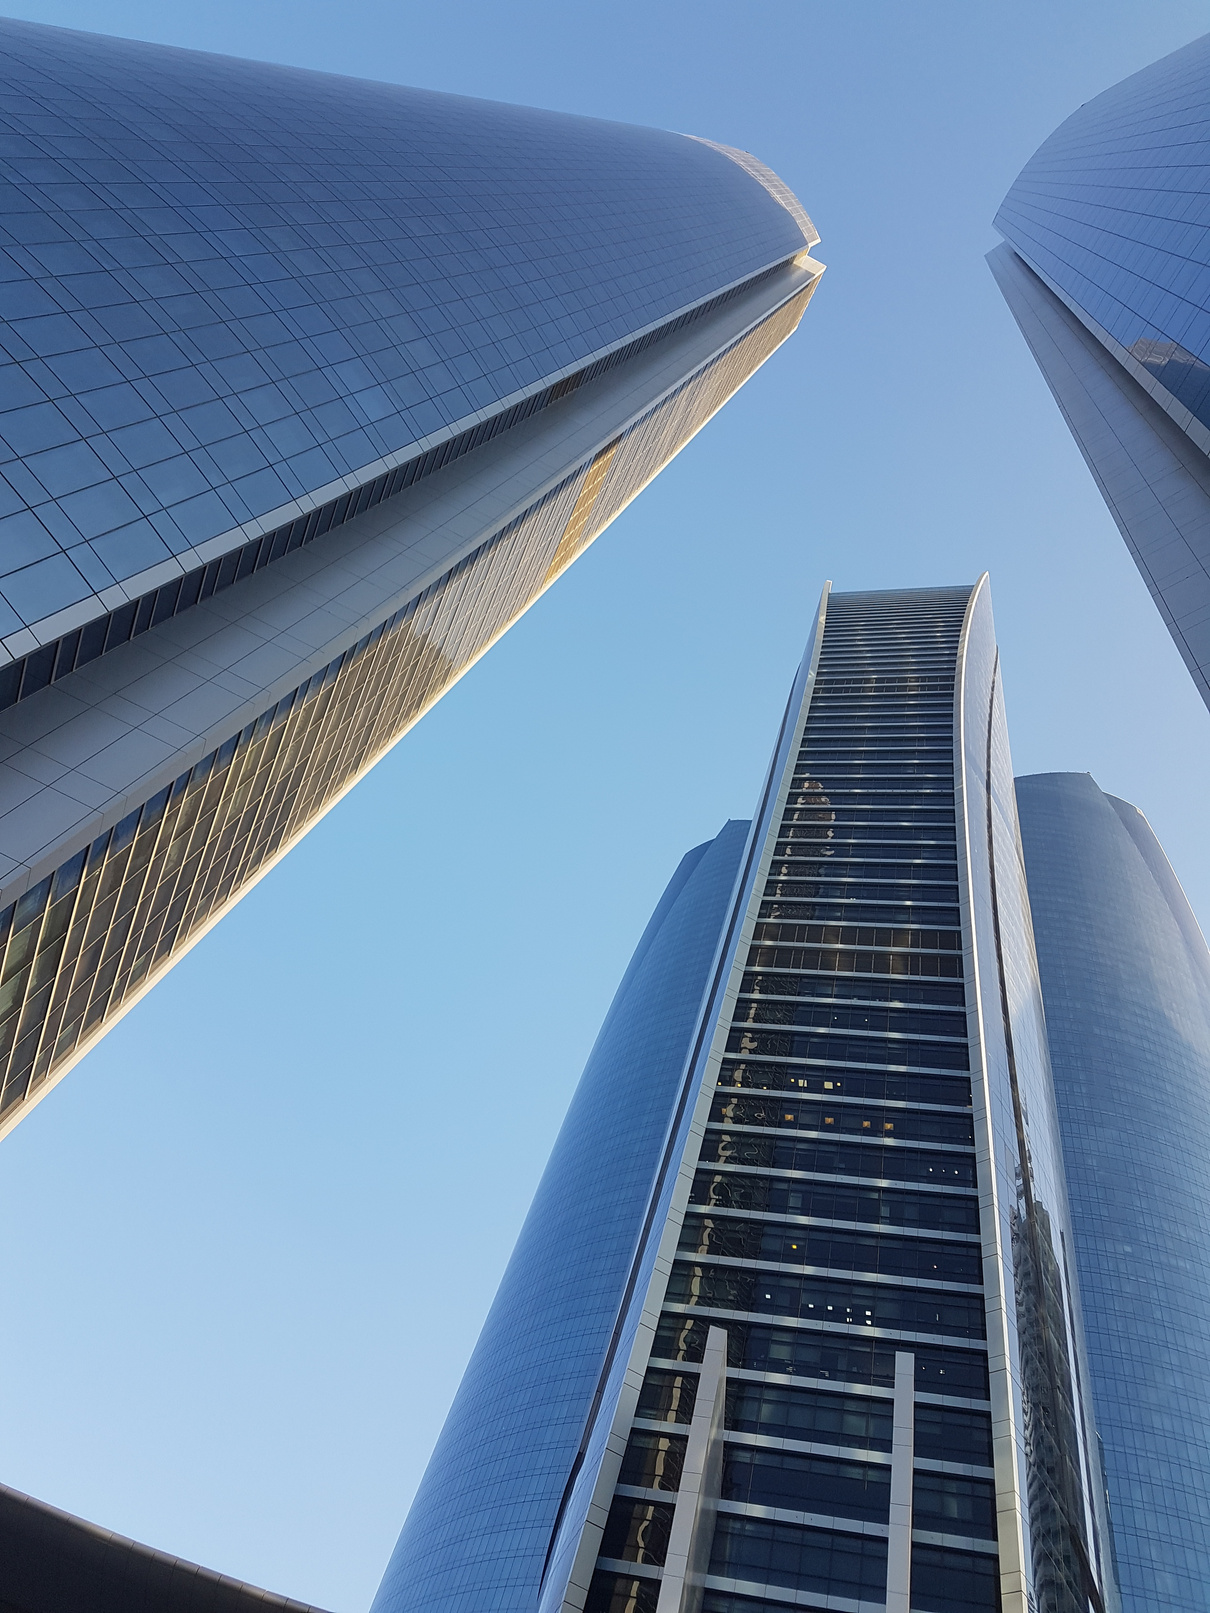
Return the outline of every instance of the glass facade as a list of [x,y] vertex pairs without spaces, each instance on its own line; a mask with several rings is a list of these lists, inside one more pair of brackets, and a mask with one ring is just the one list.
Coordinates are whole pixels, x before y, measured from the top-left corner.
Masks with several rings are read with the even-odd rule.
[[1210,154],[1210,35],[1173,53],[1090,100],[1064,122],[1027,163],[1002,203],[994,221],[1006,243],[990,252],[988,262],[1203,699],[1210,705],[1210,196],[1204,173]]
[[1103,331],[1203,427],[1210,428],[1210,196],[1199,174],[1210,158],[1210,34],[1177,51],[1090,100],[1055,131],[1025,166],[996,214],[995,226],[1032,267]]
[[[1112,1605],[1112,1579],[1102,1562],[1103,1502],[1086,1481],[1092,1458],[1075,1301],[1065,1263],[1066,1215],[986,584],[974,588],[825,597],[728,903],[717,911],[714,966],[701,972],[697,1016],[671,997],[679,1061],[658,1094],[659,1124],[620,1089],[609,1111],[570,1115],[559,1148],[648,1150],[617,1201],[592,1189],[592,1228],[559,1226],[539,1196],[505,1286],[544,1281],[593,1318],[603,1297],[613,1327],[595,1322],[593,1358],[567,1422],[579,1444],[565,1447],[525,1601],[511,1599],[511,1560],[453,1508],[439,1527],[429,1496],[451,1497],[469,1444],[463,1396],[491,1406],[509,1347],[493,1322],[436,1455],[374,1608],[376,1613],[463,1613],[485,1605],[566,1613],[756,1613],[775,1607],[938,1613],[1082,1613]],[[572,1291],[565,1276],[616,1232],[628,1254],[605,1296]],[[530,1460],[518,1433],[489,1483],[507,1496]],[[621,993],[602,1038],[616,1037],[629,1010]],[[563,1345],[553,1338],[541,1374],[558,1374]],[[527,1325],[509,1341],[517,1353],[532,1348]],[[635,1046],[654,1036],[649,1004]]]
[[[683,859],[643,935],[597,1040],[517,1245],[374,1604],[378,1613],[412,1608],[533,1613],[549,1541],[626,1285],[633,1247],[641,1235],[649,1188],[717,943],[746,843],[748,824],[737,821]],[[664,1390],[670,1406],[685,1403],[688,1383]]]
[[361,487],[773,265],[812,245],[792,211],[723,150],[674,134],[7,21],[0,26],[0,641],[73,610],[69,629]]
[[201,934],[355,782],[578,554],[779,342],[801,313],[801,303],[774,315],[412,601],[67,859],[0,911],[0,1125],[9,1128]]
[[1018,779],[1016,789],[1071,1202],[1074,1244],[1125,1613],[1201,1613],[1210,1582],[1210,1273],[1210,954],[1178,882],[1144,817],[1130,804],[1103,793],[1088,774],[1048,774]]
[[0,20],[0,633],[0,1134],[13,1125],[166,968],[305,832],[576,557],[795,328],[823,270],[808,254],[818,236],[797,198],[756,159],[697,138]]

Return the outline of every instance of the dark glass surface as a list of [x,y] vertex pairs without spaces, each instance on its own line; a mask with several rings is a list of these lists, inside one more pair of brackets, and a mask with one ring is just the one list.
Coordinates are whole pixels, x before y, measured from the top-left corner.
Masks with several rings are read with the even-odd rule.
[[988,1480],[919,1471],[914,1476],[913,1499],[913,1527],[921,1531],[991,1539],[996,1539],[995,1484]]
[[800,1141],[762,1136],[756,1133],[710,1129],[704,1139],[700,1157],[702,1162],[715,1161],[746,1166],[863,1177],[889,1181],[915,1182],[962,1187],[975,1186],[975,1164],[973,1155],[933,1153],[919,1148],[886,1146],[879,1142]]
[[928,1289],[906,1289],[814,1276],[801,1278],[774,1271],[754,1272],[734,1267],[677,1261],[669,1281],[667,1301],[719,1311],[795,1317],[810,1321],[976,1339],[987,1336],[982,1298]]
[[593,1576],[585,1605],[585,1613],[656,1613],[659,1594],[659,1582],[655,1579],[632,1577],[599,1570]]
[[890,1467],[800,1453],[750,1448],[733,1444],[726,1447],[722,1485],[722,1499],[785,1510],[885,1523],[887,1518],[890,1489]]
[[979,1233],[978,1201],[971,1195],[934,1194],[893,1189],[797,1181],[740,1170],[718,1171],[699,1170],[689,1197],[692,1205],[768,1212],[773,1215],[801,1215],[830,1220],[880,1224],[972,1234]]
[[683,1438],[636,1429],[631,1435],[619,1471],[619,1483],[626,1485],[674,1492],[679,1489],[687,1444]]
[[1000,1606],[999,1566],[996,1555],[958,1552],[918,1544],[913,1548],[911,1606],[920,1613],[996,1613]]
[[724,1091],[715,1098],[710,1117],[712,1124],[822,1133],[849,1133],[888,1140],[925,1141],[974,1146],[973,1119],[966,1109],[952,1112],[869,1106],[838,1095],[818,1102],[791,1096],[762,1095]]
[[[795,1328],[731,1320],[727,1321],[729,1366],[830,1381],[892,1386],[895,1378],[895,1342],[891,1339],[864,1340]],[[987,1360],[983,1351],[917,1343],[913,1344],[918,1391],[985,1400],[988,1392]],[[660,1322],[652,1355],[672,1361],[700,1362],[709,1324],[690,1315],[665,1313]]]
[[891,1452],[893,1419],[891,1400],[833,1392],[824,1392],[738,1380],[729,1384],[726,1408],[726,1427],[738,1431],[825,1444]]
[[719,1576],[870,1601],[885,1599],[886,1575],[886,1540],[770,1522],[761,1519],[720,1514],[715,1531],[710,1572]]
[[664,1563],[673,1514],[673,1507],[662,1503],[641,1501],[626,1497],[617,1497],[613,1503],[602,1536],[601,1553],[603,1557],[659,1566]]
[[679,1242],[682,1253],[708,1254],[843,1271],[868,1272],[938,1281],[980,1285],[982,1278],[981,1245],[905,1237],[893,1237],[751,1220],[688,1216]]

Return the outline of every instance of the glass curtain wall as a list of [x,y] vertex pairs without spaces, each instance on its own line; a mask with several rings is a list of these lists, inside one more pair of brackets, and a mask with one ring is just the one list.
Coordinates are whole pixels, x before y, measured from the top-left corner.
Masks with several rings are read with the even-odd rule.
[[954,679],[968,589],[912,597],[891,613],[882,600],[832,598],[811,702],[701,1144],[674,1266],[589,1597],[589,1613],[654,1613],[708,1328],[725,1328],[728,1367],[720,1497],[703,1606],[708,1613],[762,1613],[795,1592],[875,1604],[885,1602],[897,1358],[910,1370],[915,1390],[913,1608],[993,1608],[997,1605],[996,1509],[954,806]]

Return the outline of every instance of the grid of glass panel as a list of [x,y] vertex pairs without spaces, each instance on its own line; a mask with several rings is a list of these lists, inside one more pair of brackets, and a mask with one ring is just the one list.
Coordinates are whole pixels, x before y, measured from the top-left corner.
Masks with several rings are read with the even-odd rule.
[[804,249],[804,234],[788,209],[722,151],[675,134],[11,22],[0,26],[0,636],[326,488],[437,434],[453,431],[697,302]]
[[0,667],[0,709],[7,708],[185,610],[401,492],[520,423],[687,325],[727,304],[736,294],[770,278],[766,273],[711,300],[540,391],[351,490],[136,597]]
[[708,1326],[727,1329],[729,1362],[722,1494],[704,1606],[711,1613],[761,1613],[772,1606],[841,1607],[885,1601],[895,1351],[914,1353],[916,1391],[912,1607],[926,1613],[982,1613],[999,1605],[984,1295],[957,876],[953,774],[955,657],[969,589],[892,596],[832,596],[817,681],[736,1007],[657,1336],[590,1590],[588,1613],[654,1613]]
[[791,331],[801,316],[809,289],[738,341],[522,516],[301,686],[0,912],[0,1124],[11,1124],[51,1077],[74,1062],[132,998],[148,985],[344,792],[594,537]]
[[1141,812],[1101,791],[1089,774],[1050,774],[1018,779],[1017,794],[1068,1182],[1093,1393],[1101,1438],[1123,1605],[1127,1613],[1201,1613],[1210,1581],[1210,1240],[1210,953],[1162,850]]
[[996,227],[1033,264],[1100,325],[1205,426],[1210,426],[1210,193],[1203,178],[1210,159],[1210,35],[1167,56],[1083,105],[1040,147],[1011,188],[996,217]]

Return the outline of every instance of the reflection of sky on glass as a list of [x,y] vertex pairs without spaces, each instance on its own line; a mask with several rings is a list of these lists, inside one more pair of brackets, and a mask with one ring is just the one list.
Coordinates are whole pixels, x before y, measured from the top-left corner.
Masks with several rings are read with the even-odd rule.
[[1210,1416],[1203,1389],[1210,1369],[1210,1201],[1206,1192],[1210,1150],[1210,956],[1147,821],[1134,808],[1102,793],[1089,774],[1051,773],[1018,779],[1017,794],[1065,1153],[1097,1420],[1104,1447],[1126,1613],[1179,1613],[1202,1604],[1210,1568],[1204,1521],[1210,1509]]
[[1210,35],[1161,60],[1090,101],[1060,126],[1027,164],[1003,202],[995,224],[1009,240],[1146,367],[1204,425],[1210,421],[1210,317],[1210,189],[1206,178],[1210,157]]
[[704,143],[653,130],[5,22],[0,37],[0,347],[0,563],[3,634],[400,451],[803,246],[793,217],[737,165]]

